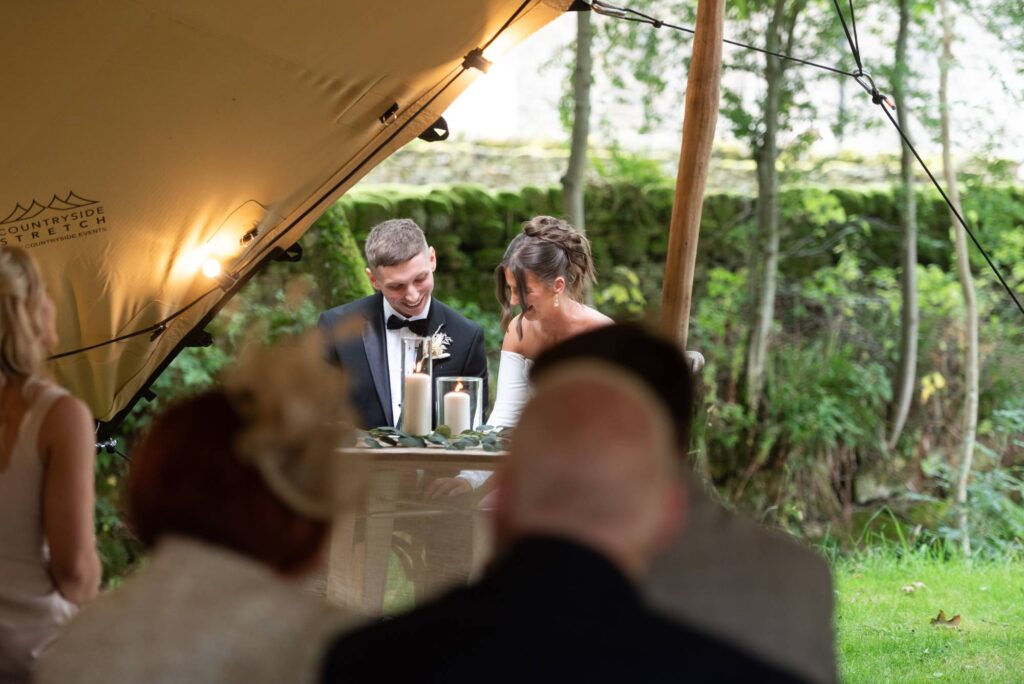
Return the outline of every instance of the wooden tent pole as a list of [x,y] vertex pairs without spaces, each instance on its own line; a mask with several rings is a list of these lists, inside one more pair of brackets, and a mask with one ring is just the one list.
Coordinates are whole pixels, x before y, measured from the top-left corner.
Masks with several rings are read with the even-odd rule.
[[662,301],[662,329],[664,334],[678,340],[681,348],[686,349],[701,212],[719,107],[724,11],[724,0],[699,0],[692,57],[686,92],[682,141],[674,204],[671,218]]

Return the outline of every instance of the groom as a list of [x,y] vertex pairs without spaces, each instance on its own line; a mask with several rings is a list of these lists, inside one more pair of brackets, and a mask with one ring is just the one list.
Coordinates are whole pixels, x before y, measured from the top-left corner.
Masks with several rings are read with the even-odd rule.
[[443,358],[434,357],[433,376],[473,376],[483,378],[483,416],[486,412],[488,377],[482,328],[432,297],[436,259],[434,248],[429,246],[420,227],[410,219],[392,219],[375,226],[368,235],[365,246],[368,278],[377,293],[331,309],[321,314],[318,324],[327,339],[328,360],[342,367],[349,374],[352,400],[364,428],[396,426],[401,415],[402,382],[401,351],[403,337],[433,335],[439,331],[450,338]]

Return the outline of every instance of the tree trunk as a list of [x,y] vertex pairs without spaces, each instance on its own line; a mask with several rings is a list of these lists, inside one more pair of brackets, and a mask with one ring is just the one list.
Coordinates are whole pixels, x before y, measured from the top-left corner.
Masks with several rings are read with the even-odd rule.
[[577,37],[575,49],[575,64],[572,77],[572,86],[574,109],[571,137],[570,153],[566,172],[562,179],[564,213],[571,224],[578,229],[585,232],[584,194],[591,106],[590,97],[592,74],[592,62],[591,45],[593,32],[590,11],[581,11],[576,13],[577,19]]
[[[916,200],[914,192],[913,158],[907,146],[903,144],[901,159],[901,175],[905,195],[902,215],[903,229],[903,240],[901,254],[902,271],[901,278],[902,289],[901,338],[899,368],[893,381],[894,397],[892,420],[892,430],[887,443],[889,449],[894,448],[905,426],[915,388],[919,319],[916,274],[917,252]],[[900,0],[899,11],[899,27],[895,55],[895,73],[893,81],[893,92],[896,100],[898,123],[909,139],[907,112],[907,47],[911,0]]]
[[676,340],[682,349],[687,349],[689,321],[701,215],[712,148],[719,110],[725,0],[698,0],[696,30],[694,37],[685,98],[683,128],[673,207],[670,219],[661,312],[661,327],[666,337]]
[[[783,82],[783,67],[777,58],[766,56],[765,78],[767,87],[764,109],[764,138],[756,156],[758,191],[756,220],[757,234],[763,242],[761,251],[754,250],[752,258],[756,259],[759,252],[763,257],[759,273],[761,286],[758,290],[754,324],[747,353],[746,394],[747,404],[756,412],[761,399],[775,305],[779,248],[778,179],[776,164],[778,154],[777,139]],[[785,0],[776,1],[766,40],[766,50],[778,52],[784,20]],[[756,269],[751,268],[751,278],[755,277]]]
[[[976,434],[979,391],[978,330],[978,320],[975,290],[968,255],[964,230],[951,210],[950,214],[951,228],[955,238],[956,263],[965,303],[965,327],[967,335],[967,344],[965,364],[965,395],[963,421],[963,430],[958,478],[955,496],[958,525],[960,529],[962,550],[969,557],[971,553],[967,504],[967,486],[971,471]],[[956,172],[952,158],[950,138],[950,117],[948,97],[948,73],[953,60],[952,53],[953,35],[948,0],[941,0],[943,32],[942,54],[939,61],[940,69],[940,81],[939,94],[943,164],[948,197],[958,212],[963,215],[956,179]]]

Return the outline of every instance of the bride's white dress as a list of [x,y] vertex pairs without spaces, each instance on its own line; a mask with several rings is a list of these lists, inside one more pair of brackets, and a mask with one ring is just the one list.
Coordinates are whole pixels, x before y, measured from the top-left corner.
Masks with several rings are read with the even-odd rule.
[[495,404],[486,422],[490,426],[512,427],[516,425],[520,414],[531,393],[529,385],[529,372],[534,362],[518,352],[502,351],[500,357],[497,390]]
[[[513,427],[517,424],[521,411],[530,397],[529,374],[533,361],[516,352],[502,351],[500,357],[497,390],[495,404],[486,422],[489,426]],[[486,471],[461,471],[458,476],[470,482],[474,489],[478,487],[492,474]]]

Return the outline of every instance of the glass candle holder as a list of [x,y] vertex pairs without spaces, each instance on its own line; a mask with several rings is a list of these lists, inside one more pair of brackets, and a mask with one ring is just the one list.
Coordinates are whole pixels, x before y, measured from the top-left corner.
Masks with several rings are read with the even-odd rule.
[[432,430],[432,406],[431,395],[432,383],[431,379],[432,363],[430,339],[423,337],[407,337],[402,339],[402,385],[401,422],[400,429],[411,435],[428,435]]
[[482,379],[478,377],[444,376],[436,378],[436,388],[438,425],[448,425],[453,436],[460,434],[466,430],[471,430],[482,424]]

